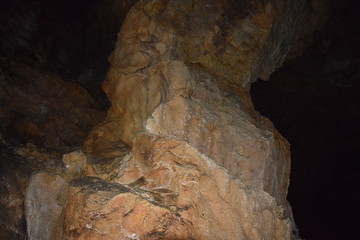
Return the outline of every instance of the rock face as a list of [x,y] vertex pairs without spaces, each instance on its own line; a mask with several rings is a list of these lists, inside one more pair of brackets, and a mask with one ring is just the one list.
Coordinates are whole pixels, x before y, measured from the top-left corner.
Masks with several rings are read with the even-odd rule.
[[[290,162],[287,142],[277,133],[269,122],[257,114],[253,108],[247,91],[250,83],[260,76],[265,76],[280,65],[295,35],[297,19],[295,1],[285,5],[275,5],[271,2],[264,3],[243,1],[239,3],[211,3],[199,1],[151,1],[140,1],[129,13],[121,29],[115,50],[110,58],[111,67],[103,87],[112,104],[107,120],[92,131],[85,145],[85,150],[90,153],[107,148],[120,140],[130,145],[139,132],[172,137],[187,142],[225,168],[246,184],[266,191],[276,198],[278,203],[285,203]],[[290,18],[295,26],[281,25],[284,18]],[[200,14],[203,8],[208,9]]]
[[40,240],[53,239],[62,239],[60,224],[57,230],[55,227],[58,222],[60,222],[63,208],[61,205],[67,194],[66,189],[66,183],[59,175],[52,175],[45,173],[40,173],[34,175],[31,177],[25,199],[25,207],[27,227],[27,233],[28,239]]
[[[296,239],[296,228],[289,205],[286,200],[290,168],[289,144],[274,128],[270,121],[263,117],[254,110],[249,93],[250,84],[260,77],[266,79],[282,62],[295,39],[300,22],[300,12],[304,3],[300,0],[283,1],[245,0],[241,1],[167,0],[152,1],[142,0],[131,8],[120,31],[114,51],[109,58],[111,63],[103,88],[111,103],[106,120],[93,129],[85,142],[83,151],[75,151],[62,157],[62,166],[33,175],[26,190],[25,213],[29,238],[51,239],[270,239]],[[76,112],[75,119],[88,120],[93,123],[92,106],[90,102],[85,114]],[[86,103],[88,98],[79,98]],[[43,229],[44,222],[50,223]],[[65,106],[72,104],[65,100]],[[74,132],[78,131],[74,122]],[[57,131],[54,137],[58,139]]]
[[136,138],[131,156],[126,156],[123,160],[121,165],[116,171],[117,175],[112,182],[93,177],[73,179],[68,203],[65,214],[65,229],[64,234],[66,239],[260,239],[290,239],[292,229],[291,222],[286,216],[285,209],[277,205],[275,198],[261,190],[247,186],[231,176],[229,172],[211,159],[202,154],[185,142],[173,139],[142,134]]
[[[265,78],[280,65],[296,35],[299,19],[296,11],[301,9],[301,3],[293,0],[282,6],[271,2],[243,1],[239,2],[167,1],[141,1],[130,10],[119,35],[115,50],[110,57],[111,67],[102,86],[112,104],[106,120],[92,131],[85,144],[85,151],[88,156],[102,152],[109,153],[120,140],[133,147],[131,157],[125,159],[120,171],[112,176],[113,182],[104,182],[100,179],[84,179],[73,182],[73,188],[83,188],[84,192],[71,198],[67,210],[68,223],[66,230],[73,239],[99,239],[101,234],[111,239],[119,236],[138,239],[290,239],[294,225],[286,198],[289,181],[290,161],[289,146],[268,120],[260,116],[253,108],[248,91],[251,82],[260,77]],[[104,188],[103,193],[90,191],[97,184]],[[120,219],[118,226],[111,222]],[[98,217],[90,217],[95,210]],[[93,201],[101,201],[100,207]],[[84,206],[75,210],[73,206]]]
[[61,215],[62,211],[60,204],[66,200],[66,183],[60,176],[62,168],[58,160],[62,156],[57,152],[51,152],[40,149],[31,144],[15,149],[0,143],[0,203],[1,211],[0,226],[2,230],[0,233],[0,239],[49,239],[55,228],[57,216]]

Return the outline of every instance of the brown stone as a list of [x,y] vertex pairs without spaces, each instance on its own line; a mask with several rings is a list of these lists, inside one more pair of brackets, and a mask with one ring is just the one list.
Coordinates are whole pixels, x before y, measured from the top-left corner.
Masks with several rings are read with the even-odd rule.
[[[85,143],[85,153],[94,154],[100,149],[105,149],[121,141],[133,147],[131,158],[122,158],[124,165],[117,181],[122,184],[140,183],[143,190],[154,192],[157,188],[162,192],[162,204],[173,204],[180,208],[187,208],[190,198],[202,203],[189,214],[195,218],[186,217],[185,223],[192,222],[191,238],[205,239],[212,235],[222,239],[240,239],[242,235],[254,239],[289,239],[293,225],[291,211],[286,200],[290,168],[289,144],[274,128],[272,124],[254,110],[248,91],[251,83],[260,77],[265,79],[280,66],[296,36],[298,25],[283,24],[284,21],[299,24],[300,20],[296,12],[301,10],[302,5],[293,0],[286,4],[258,1],[243,1],[230,6],[226,2],[179,1],[141,1],[130,10],[121,30],[115,49],[111,57],[111,67],[103,84],[103,88],[112,104],[105,122],[94,128]],[[211,165],[199,170],[198,166],[179,176],[172,170],[185,163],[175,160],[183,155],[166,150],[173,144],[182,146],[195,152],[186,154],[208,159],[203,161]],[[270,210],[257,215],[252,212],[246,213],[254,220],[244,221],[243,209],[255,209],[249,201],[239,209],[224,206],[236,200],[221,201],[227,193],[230,199],[256,199],[261,204],[271,204]],[[168,139],[160,146],[149,143],[148,137],[139,136],[140,132]],[[286,212],[286,224],[274,220],[279,211]],[[187,175],[195,179],[192,187],[185,191],[182,182],[188,182]],[[204,173],[205,169],[213,166],[227,174]],[[249,224],[253,221],[255,225],[246,230],[241,228],[240,224]],[[203,220],[200,215],[201,210],[209,212]],[[136,232],[136,236],[144,237],[148,232]],[[242,192],[244,188],[251,189],[255,193]],[[162,152],[163,157],[156,156],[156,151]],[[226,212],[225,217],[220,213],[222,209]],[[274,233],[277,227],[282,234]],[[210,178],[201,178],[203,173]],[[199,191],[203,191],[204,195],[198,196]],[[258,219],[271,219],[264,222]],[[235,181],[234,186],[228,182]]]
[[[141,0],[130,10],[118,36],[115,48],[109,59],[111,65],[102,87],[112,104],[105,121],[94,127],[85,142],[83,150],[69,153],[63,156],[64,169],[60,167],[50,173],[33,174],[26,195],[26,215],[29,239],[246,239],[291,239],[295,228],[290,207],[286,200],[290,168],[289,144],[275,129],[272,123],[254,110],[249,93],[250,84],[258,78],[267,79],[272,72],[281,65],[296,37],[301,21],[300,12],[304,5],[303,1],[293,0],[282,2],[257,0],[231,1],[184,0],[154,1]],[[13,123],[21,138],[43,143],[45,147],[64,146],[69,141],[79,146],[88,129],[100,120],[101,113],[83,88],[54,76],[44,75],[41,87],[57,85],[59,90],[37,95],[26,111],[30,114],[34,112],[47,117],[36,121],[26,118]],[[5,113],[25,108],[20,103],[29,99],[19,94],[20,101],[12,101],[10,97],[2,97],[8,104]],[[17,151],[25,156],[33,155],[46,162],[46,156],[24,147]],[[40,72],[19,64],[27,78],[41,76]],[[5,85],[6,90],[15,91],[11,84]],[[55,97],[63,100],[54,102],[47,100]],[[71,110],[70,121],[64,116]]]
[[37,239],[41,240],[54,239],[63,239],[62,234],[62,229],[60,223],[62,223],[61,219],[63,207],[67,196],[67,189],[66,182],[59,176],[46,173],[38,173],[31,177],[25,198],[25,211],[27,226],[27,235],[29,239]]
[[290,239],[292,226],[291,221],[283,206],[276,204],[275,198],[261,190],[247,186],[231,176],[229,172],[185,142],[169,138],[163,138],[146,135],[139,135],[135,141],[131,159],[124,160],[118,171],[118,176],[115,182],[109,182],[96,178],[80,178],[73,181],[65,216],[65,229],[64,236],[68,239],[205,239]]
[[[133,7],[124,23],[111,61],[112,65],[103,86],[112,104],[107,120],[92,131],[85,144],[85,151],[89,153],[97,152],[99,148],[106,148],[120,140],[130,145],[139,132],[146,132],[162,136],[171,136],[186,141],[227,169],[244,183],[264,190],[275,196],[279,203],[284,203],[286,199],[290,166],[288,144],[274,129],[271,123],[259,116],[253,108],[246,91],[251,81],[265,73],[255,65],[262,64],[272,72],[277,65],[266,65],[265,52],[277,59],[282,59],[286,53],[274,52],[280,41],[291,41],[290,36],[286,35],[281,38],[272,38],[273,31],[282,31],[278,21],[287,15],[286,8],[291,6],[274,6],[270,3],[257,5],[250,11],[250,5],[244,5],[243,16],[234,19],[229,25],[219,26],[221,21],[231,21],[224,14],[233,14],[225,5],[220,4],[217,9],[210,3],[209,11],[201,14],[197,4],[191,7],[187,2],[180,4],[175,1],[153,3],[141,2]],[[150,59],[146,64],[140,64],[143,53]],[[230,91],[227,83],[232,84],[237,87]],[[184,20],[183,25],[179,25],[180,20]],[[163,50],[156,50],[160,45]]]

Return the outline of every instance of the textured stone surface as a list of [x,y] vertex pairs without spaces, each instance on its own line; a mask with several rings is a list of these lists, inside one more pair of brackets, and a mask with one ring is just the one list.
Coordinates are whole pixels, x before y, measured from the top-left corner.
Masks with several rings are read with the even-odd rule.
[[75,151],[70,153],[66,154],[63,155],[62,160],[66,170],[65,171],[68,176],[72,178],[77,176],[81,176],[86,171],[87,165],[87,161],[86,157],[82,151]]
[[[287,142],[278,134],[267,120],[259,116],[253,108],[247,89],[253,80],[278,66],[285,55],[288,47],[295,35],[295,30],[292,26],[280,24],[283,17],[292,18],[296,24],[295,1],[285,6],[251,2],[233,3],[243,14],[237,15],[229,9],[226,3],[205,3],[201,1],[185,1],[180,4],[176,1],[142,1],[131,9],[123,25],[114,51],[110,58],[111,66],[103,86],[112,104],[107,120],[93,130],[85,144],[85,151],[90,153],[105,149],[120,140],[130,145],[137,134],[144,131],[152,134],[175,137],[187,142],[228,170],[236,177],[248,185],[260,188],[275,196],[279,203],[284,203],[287,191],[290,162]],[[205,5],[207,10],[200,14]]]
[[[67,219],[76,219],[67,225],[67,234],[73,238],[96,239],[102,237],[111,239],[120,236],[136,239],[157,239],[155,235],[168,239],[228,239],[290,239],[295,226],[292,220],[291,210],[286,201],[290,165],[289,146],[268,120],[260,116],[253,108],[248,92],[249,84],[259,77],[265,78],[281,64],[291,43],[295,38],[298,21],[296,11],[301,9],[301,3],[293,1],[285,5],[276,5],[251,2],[234,3],[244,14],[236,14],[221,3],[162,1],[141,1],[130,10],[122,27],[114,52],[110,57],[111,67],[103,84],[103,88],[112,104],[105,122],[94,129],[85,143],[85,152],[90,155],[104,150],[121,141],[133,147],[131,156],[124,159],[118,174],[111,174],[118,185],[97,179],[95,184],[93,178],[88,185],[97,184],[105,188],[107,194],[91,193],[71,198],[67,210]],[[91,220],[92,211],[103,217],[97,221]],[[157,141],[147,135],[137,135],[142,132],[161,138]],[[113,219],[120,220],[121,224],[110,223]],[[205,6],[206,12],[198,13]],[[284,18],[290,21],[283,25]],[[122,192],[111,190],[121,188]],[[79,204],[85,207],[75,209]],[[76,216],[89,216],[84,219]]]
[[[78,151],[63,155],[62,164],[49,161],[41,154],[26,147],[18,149],[18,153],[25,156],[40,155],[40,166],[51,165],[54,169],[48,169],[47,173],[33,175],[27,192],[26,211],[29,238],[102,239],[291,239],[296,228],[286,199],[290,167],[289,144],[274,128],[270,121],[258,114],[253,108],[249,93],[250,84],[260,77],[265,79],[280,66],[296,36],[301,22],[300,13],[306,1],[299,0],[281,1],[246,0],[242,1],[168,0],[150,1],[144,0],[138,2],[129,12],[118,36],[115,49],[109,58],[111,66],[102,86],[111,103],[106,120],[92,130],[85,143],[84,152]],[[30,142],[50,148],[57,147],[70,150],[81,144],[88,130],[101,120],[101,112],[94,101],[82,87],[21,64],[12,63],[21,74],[21,88],[11,82],[11,74],[3,74],[0,96],[5,107],[1,109],[2,127],[10,130],[4,133],[7,142]],[[11,140],[11,129],[16,130],[17,136]],[[19,118],[20,111],[31,117]],[[62,194],[67,187],[70,195]],[[42,229],[43,222],[49,223]]]
[[[293,0],[289,4],[273,6],[271,2],[265,3],[244,1],[230,4],[230,2],[214,3],[198,1],[142,1],[131,9],[122,27],[114,52],[110,57],[111,67],[103,87],[112,104],[107,120],[92,133],[87,144],[87,151],[91,151],[91,143],[98,141],[96,147],[118,141],[120,139],[130,145],[136,134],[144,129],[144,121],[161,102],[167,101],[176,95],[184,94],[190,97],[192,89],[188,82],[189,77],[170,71],[174,60],[179,60],[186,65],[190,74],[203,73],[212,75],[221,89],[229,89],[238,94],[245,106],[243,111],[249,111],[253,110],[246,90],[251,82],[262,76],[268,75],[281,64],[294,37],[297,27],[296,11],[301,9],[301,4]],[[169,86],[174,83],[174,78],[182,79],[178,82],[187,85]],[[292,19],[293,25],[283,24],[283,18]]]
[[[197,99],[191,100],[179,96],[165,104],[161,104],[147,121],[146,130],[150,133],[162,136],[172,136],[184,140],[211,158],[219,164],[229,170],[233,176],[237,177],[247,185],[263,189],[278,198],[279,202],[283,201],[282,197],[286,196],[288,184],[287,178],[289,173],[290,166],[288,144],[278,133],[270,130],[258,128],[252,120],[237,107],[233,105],[224,105],[220,107],[210,101],[206,104],[202,103]],[[211,94],[207,99],[211,99]]]
[[62,223],[61,220],[62,211],[64,202],[67,196],[66,187],[66,182],[58,175],[53,175],[46,173],[39,173],[33,175],[30,179],[25,198],[25,211],[27,227],[27,235],[28,239],[33,240],[63,239],[62,236],[62,229],[58,222]]
[[138,136],[134,143],[134,147],[131,156],[124,159],[122,165],[117,170],[117,177],[111,182],[92,177],[74,179],[65,215],[65,235],[67,239],[290,239],[292,226],[288,213],[280,206],[276,204],[275,198],[263,191],[245,185],[232,176],[228,171],[183,141],[152,136],[143,134]]

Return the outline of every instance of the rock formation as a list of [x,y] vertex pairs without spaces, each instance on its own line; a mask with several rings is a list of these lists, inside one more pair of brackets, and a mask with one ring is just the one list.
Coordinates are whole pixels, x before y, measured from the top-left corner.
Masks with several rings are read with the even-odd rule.
[[123,159],[121,164],[112,175],[112,179],[103,179],[95,177],[77,178],[73,180],[65,213],[65,226],[64,233],[67,239],[241,239],[290,239],[291,231],[291,222],[283,206],[277,204],[274,197],[259,189],[247,186],[234,177],[224,168],[185,142],[171,138],[141,134],[136,137],[131,155],[126,155]]
[[[32,239],[239,239],[297,239],[297,231],[286,196],[289,183],[290,163],[289,144],[276,130],[270,121],[255,111],[249,93],[250,85],[259,78],[265,79],[281,65],[295,40],[303,18],[304,1],[242,0],[207,1],[203,0],[141,0],[130,9],[119,33],[115,48],[109,58],[111,66],[102,87],[111,103],[106,119],[94,128],[86,139],[82,149],[64,155],[60,164],[58,155],[50,155],[44,160],[29,145],[16,149],[16,154],[24,157],[17,161],[22,167],[32,156],[41,168],[29,169],[24,178],[28,182],[17,189],[19,195],[17,205],[25,205],[25,213],[18,212],[18,222],[26,218],[27,238]],[[58,92],[34,95],[44,99],[30,99],[36,107],[28,113],[46,117],[46,119],[24,124],[26,133],[36,137],[47,147],[62,145],[77,137],[70,145],[77,145],[80,139],[84,139],[84,133],[101,120],[101,112],[83,88],[73,84],[67,88],[59,79],[44,76],[42,86],[59,84],[65,96],[58,110],[46,116],[53,106],[41,105],[47,98],[62,97]],[[50,116],[70,110],[74,112],[72,121],[62,121],[62,117],[54,116],[61,123],[48,135],[46,126],[54,126]],[[9,236],[25,227],[14,228],[8,223]],[[78,109],[69,99],[75,98],[83,108]],[[13,104],[6,94],[0,95],[8,105]],[[22,72],[37,75],[21,65]],[[2,89],[14,90],[9,82]],[[8,198],[3,198],[1,204],[8,205]],[[73,134],[67,134],[63,126]]]
[[[172,213],[166,211],[159,215],[167,215],[165,222],[173,218],[174,225],[166,224],[161,233],[165,239],[206,239],[218,232],[218,239],[244,238],[255,239],[289,239],[292,231],[291,218],[286,199],[290,167],[289,146],[268,120],[262,117],[253,109],[248,92],[250,83],[260,76],[266,76],[281,64],[294,38],[297,27],[279,24],[286,18],[297,24],[295,5],[274,5],[270,2],[234,3],[207,3],[199,1],[141,1],[130,10],[120,32],[115,50],[110,57],[111,65],[103,88],[112,104],[107,119],[93,130],[85,144],[85,152],[92,159],[100,159],[103,152],[103,158],[118,157],[114,145],[121,141],[134,148],[126,166],[121,178],[114,178],[115,184],[134,184],[138,181],[144,181],[140,192],[127,188],[121,192],[135,192],[141,200],[146,205],[158,205],[176,209],[186,209],[193,218],[182,217],[178,210]],[[246,204],[242,208],[226,198],[239,191],[239,199],[249,197],[242,189],[241,184],[257,191],[256,201],[263,202],[274,214],[274,200],[282,215],[272,215],[271,225],[264,226],[260,234],[251,234],[241,227],[242,212],[251,207]],[[136,228],[125,225],[116,231],[151,239],[151,233],[157,232],[159,218],[154,218],[154,226],[144,230],[142,222],[155,209],[147,209],[141,219],[134,222]],[[206,211],[214,211],[207,218],[214,222],[199,231],[188,227],[196,225],[202,216],[197,209],[199,204],[205,202],[221,206],[218,212],[210,207]],[[185,194],[179,180],[193,172],[190,178],[197,187],[190,191],[200,195]],[[218,176],[212,175],[213,169],[199,169],[197,161],[204,161],[224,172]],[[151,203],[153,197],[143,197],[141,190],[155,194],[157,188],[163,193],[159,203]],[[188,153],[166,151],[169,144],[192,150]],[[79,226],[76,219],[77,226],[70,227],[81,236],[88,236],[81,229],[85,223]],[[197,178],[203,175],[221,182],[206,183]],[[152,150],[153,138],[167,139]],[[217,195],[230,205],[228,209],[223,203],[215,203]],[[171,228],[186,227],[186,234],[180,229],[177,236]],[[233,179],[242,183],[233,188],[228,186]],[[114,229],[103,230],[93,227],[100,232],[113,234]],[[251,216],[260,224],[264,215]],[[155,160],[155,150],[165,155]],[[226,212],[240,212],[234,215],[224,214],[220,209]],[[186,164],[176,158],[186,158]],[[210,194],[202,186],[215,192]],[[144,171],[142,164],[151,169]],[[215,197],[208,199],[203,194]],[[274,198],[269,203],[267,197]],[[218,230],[213,232],[215,224]],[[257,229],[254,224],[250,229]],[[282,229],[280,234],[275,229]]]

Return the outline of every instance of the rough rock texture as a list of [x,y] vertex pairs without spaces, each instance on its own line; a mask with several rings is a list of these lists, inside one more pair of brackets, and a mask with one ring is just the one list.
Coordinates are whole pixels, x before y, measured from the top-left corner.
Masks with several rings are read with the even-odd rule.
[[[250,84],[260,77],[266,79],[282,62],[295,39],[301,22],[300,13],[305,3],[300,0],[278,1],[253,0],[233,1],[178,0],[158,1],[141,0],[130,10],[119,34],[115,49],[109,58],[111,64],[103,88],[111,103],[106,120],[92,130],[85,143],[83,151],[75,151],[53,161],[39,161],[44,168],[30,179],[30,185],[22,184],[19,193],[26,194],[25,213],[29,238],[66,239],[296,239],[296,228],[290,207],[286,200],[290,167],[289,144],[274,128],[270,121],[258,114],[253,108],[249,93]],[[14,126],[25,126],[16,141],[33,142],[49,148],[56,146],[73,148],[80,143],[89,128],[96,124],[101,114],[83,88],[48,75],[40,76],[39,71],[28,68],[26,64],[17,64],[16,68],[24,75],[23,87],[16,91],[6,73],[0,89],[4,105],[5,130]],[[40,82],[33,97],[29,98],[23,89]],[[27,156],[37,152],[25,147],[17,150],[18,155]],[[18,109],[24,112],[33,117],[18,118]],[[60,104],[46,102],[48,98],[61,99]],[[20,100],[13,102],[9,92]],[[4,139],[10,142],[9,135],[4,132]],[[29,102],[33,109],[20,103]],[[35,83],[25,79],[39,78]],[[53,93],[51,85],[59,85]],[[18,132],[21,127],[13,127]],[[49,224],[43,228],[45,220]]]
[[[46,188],[52,179],[52,177],[49,178],[36,176],[31,177],[32,174],[42,170],[54,174],[59,174],[63,171],[59,161],[62,155],[57,152],[51,152],[38,148],[31,144],[18,148],[12,148],[0,142],[0,209],[0,226],[2,230],[0,232],[0,239],[8,240],[19,239],[26,239],[27,233],[27,227],[31,226],[32,230],[31,232],[39,236],[38,229],[43,235],[44,222],[40,222],[37,226],[34,221],[29,221],[32,216],[38,216],[37,220],[50,217],[48,213],[53,211],[52,208],[54,205],[48,204],[48,201],[37,202],[37,200],[51,198],[51,194],[53,193],[53,189],[48,187]],[[33,204],[26,204],[29,211],[25,211],[25,195],[31,196],[35,196]],[[65,196],[59,196],[59,198],[65,198]],[[29,183],[32,187],[29,190]],[[43,191],[38,191],[40,187]],[[37,193],[35,195],[29,193]],[[46,209],[49,211],[42,211]]]
[[[253,108],[248,92],[249,84],[259,77],[265,78],[281,64],[295,36],[299,21],[297,11],[301,9],[301,2],[290,1],[283,5],[278,5],[271,2],[231,2],[175,1],[141,1],[130,10],[122,27],[114,52],[110,57],[111,67],[102,86],[112,104],[106,120],[92,131],[85,144],[85,151],[88,157],[100,152],[109,153],[120,140],[133,147],[132,156],[120,178],[112,177],[117,183],[107,183],[97,178],[97,183],[106,189],[106,194],[89,193],[71,199],[67,209],[67,219],[75,219],[79,216],[89,216],[75,221],[66,227],[73,238],[97,239],[102,233],[111,239],[119,235],[142,239],[154,239],[152,233],[167,239],[206,239],[216,235],[218,239],[289,239],[294,225],[286,199],[290,167],[289,146],[268,120],[260,116]],[[154,139],[147,135],[167,139],[152,148]],[[89,221],[94,210],[100,217],[99,223]],[[160,189],[160,202],[151,196],[156,189]],[[119,227],[109,223],[113,219],[122,219]],[[128,206],[124,199],[131,199],[132,207]],[[141,192],[135,188],[138,181],[141,185]],[[281,217],[275,215],[279,209],[288,209],[280,211]],[[89,194],[96,200],[87,201]],[[142,225],[145,220],[150,222],[146,227]],[[187,190],[182,189],[188,184],[192,186]],[[105,202],[100,207],[95,201]],[[88,179],[87,185],[96,184]],[[174,208],[164,209],[164,204]],[[119,213],[110,209],[121,209]],[[84,209],[73,207],[83,205]],[[142,131],[148,134],[139,136]],[[79,188],[79,182],[73,186]],[[149,191],[149,196],[142,191]],[[128,226],[127,216],[131,221]]]
[[14,146],[21,144],[32,143],[40,147],[55,148],[63,153],[80,148],[85,138],[93,127],[103,121],[105,115],[105,108],[109,105],[105,95],[101,90],[101,85],[108,67],[107,57],[113,49],[119,29],[126,13],[136,0],[103,0],[99,1],[73,0],[54,1],[40,0],[29,1],[17,0],[3,0],[0,10],[1,21],[0,30],[0,133],[9,145]]
[[112,181],[105,181],[96,177],[78,178],[73,180],[67,207],[65,211],[65,223],[64,238],[69,239],[290,239],[292,228],[290,220],[282,207],[277,205],[274,197],[261,190],[247,186],[232,176],[227,170],[186,143],[182,141],[143,134],[138,136],[134,143],[132,154],[124,158],[121,165],[116,169],[117,175]]
[[[67,196],[66,182],[58,175],[51,175],[47,173],[34,174],[30,179],[28,189],[25,198],[25,208],[27,228],[27,235],[28,239],[33,240],[62,239],[62,229],[60,224],[63,207],[62,205]],[[58,223],[58,229],[56,227]]]
[[[247,90],[251,82],[258,77],[273,71],[281,63],[295,34],[297,25],[296,11],[300,3],[294,1],[284,5],[275,5],[270,2],[265,3],[244,1],[240,3],[211,3],[199,1],[184,1],[180,3],[176,1],[142,1],[131,9],[122,27],[115,50],[110,58],[111,67],[103,87],[112,104],[105,122],[93,130],[85,145],[85,151],[90,153],[106,149],[120,140],[130,145],[137,134],[144,131],[152,134],[170,136],[187,142],[228,170],[246,184],[266,191],[277,198],[278,203],[285,203],[290,163],[287,142],[277,133],[269,122],[258,115],[253,108]],[[284,18],[292,19],[293,27],[282,23]],[[206,11],[200,13],[205,7]]]

